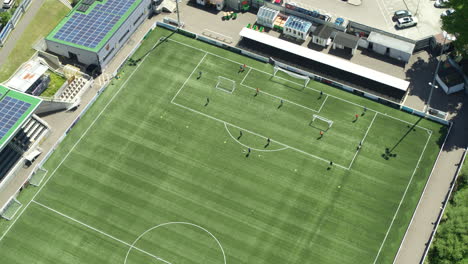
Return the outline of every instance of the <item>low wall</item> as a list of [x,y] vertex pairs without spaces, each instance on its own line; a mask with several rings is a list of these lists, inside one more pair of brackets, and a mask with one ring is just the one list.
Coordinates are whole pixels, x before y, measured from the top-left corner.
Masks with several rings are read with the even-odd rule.
[[444,119],[424,113],[397,103],[363,91],[323,77],[278,61],[255,54],[236,47],[233,47],[221,42],[184,30],[178,28],[174,26],[158,21],[156,25],[179,33],[188,37],[199,40],[234,52],[240,54],[250,57],[265,63],[273,63],[276,65],[296,73],[307,76],[315,80],[340,89],[365,97],[369,99],[394,108],[402,110],[411,114],[427,118],[444,125],[448,125],[451,123]]

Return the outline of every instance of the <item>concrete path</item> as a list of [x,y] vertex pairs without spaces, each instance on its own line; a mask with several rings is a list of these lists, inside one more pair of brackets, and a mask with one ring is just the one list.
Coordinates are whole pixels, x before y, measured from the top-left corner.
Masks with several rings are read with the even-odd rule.
[[0,68],[5,63],[7,58],[11,52],[14,48],[17,42],[21,37],[23,33],[28,26],[34,18],[42,5],[46,0],[33,0],[23,16],[22,17],[7,39],[4,45],[0,50]]
[[462,159],[463,154],[468,142],[468,137],[466,137],[468,130],[468,100],[466,97],[460,105],[460,110],[452,115],[454,124],[452,128],[451,132],[435,166],[414,215],[394,262],[396,264],[415,264],[422,263],[425,252],[429,241],[440,213],[445,202],[454,177]]

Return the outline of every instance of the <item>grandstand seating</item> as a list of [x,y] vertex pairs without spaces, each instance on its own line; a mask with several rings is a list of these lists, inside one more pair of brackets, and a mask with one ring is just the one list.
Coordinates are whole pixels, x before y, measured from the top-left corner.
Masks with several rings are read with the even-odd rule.
[[22,127],[13,138],[10,142],[0,153],[0,181],[2,180],[21,158],[24,153],[28,151],[32,144],[41,138],[48,130],[47,126],[42,123],[35,118],[33,115],[28,121],[26,121]]
[[85,86],[87,82],[86,78],[78,77],[70,83],[60,95],[59,98],[63,100],[73,100]]

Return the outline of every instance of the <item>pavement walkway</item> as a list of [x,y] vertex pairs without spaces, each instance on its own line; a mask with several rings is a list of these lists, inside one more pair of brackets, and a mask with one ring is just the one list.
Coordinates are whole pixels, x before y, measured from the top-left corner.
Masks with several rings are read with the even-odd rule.
[[21,37],[23,33],[34,18],[42,5],[46,0],[33,0],[23,16],[10,34],[6,41],[4,45],[0,50],[0,68],[5,63],[8,57],[14,48],[17,42]]
[[[423,258],[432,234],[436,226],[433,224],[436,223],[447,198],[459,165],[460,167],[464,151],[468,143],[468,137],[466,137],[468,130],[468,99],[461,97],[462,101],[460,103],[459,110],[451,115],[451,119],[454,123],[451,131],[436,163],[432,173],[428,181],[412,220],[395,259],[394,264],[416,264],[423,263]],[[440,98],[444,100],[447,98]]]

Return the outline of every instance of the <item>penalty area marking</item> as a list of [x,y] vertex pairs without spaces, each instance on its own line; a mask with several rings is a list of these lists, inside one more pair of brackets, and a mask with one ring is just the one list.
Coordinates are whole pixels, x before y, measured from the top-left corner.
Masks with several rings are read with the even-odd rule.
[[[224,124],[225,128],[232,139],[241,145],[246,148],[251,148],[249,149],[261,152],[275,152],[284,150],[288,149],[288,147],[280,143],[273,140],[271,140],[271,141],[281,145],[283,146],[283,148],[271,150],[264,149],[260,149],[254,148],[244,144],[234,137],[230,131],[226,122],[224,122]],[[266,139],[268,138],[260,135],[255,135]]]
[[228,264],[227,263],[225,252],[220,242],[211,232],[204,228],[198,225],[192,223],[186,222],[169,222],[161,224],[160,224],[148,229],[139,236],[136,239],[130,246],[129,250],[127,252],[124,262],[124,264],[127,264],[128,257],[132,249],[138,249],[135,245],[143,236],[157,228],[169,225],[177,224],[182,225],[186,225],[198,228],[208,234],[215,240],[221,251],[222,252],[224,264]]
[[[192,49],[201,51],[219,58],[233,62],[239,64],[244,64],[221,56],[204,50],[200,48],[197,48],[176,40],[171,39],[167,39],[167,41],[171,41],[190,48]],[[368,111],[373,111],[386,116],[393,119],[397,120],[410,125],[414,125],[414,124],[410,122],[381,112],[373,109],[371,108],[367,108]],[[364,106],[350,101],[334,95],[323,93],[328,96],[339,100],[359,107],[364,108]],[[287,79],[280,77],[276,77],[282,79],[291,83],[293,83],[302,87],[303,87],[303,85]],[[272,74],[252,67],[252,69],[257,70],[255,71],[261,72],[268,75]],[[306,89],[312,90],[317,92],[321,91],[311,87],[309,87],[307,85]],[[433,131],[429,129],[418,125],[416,127],[427,130],[432,132]]]

